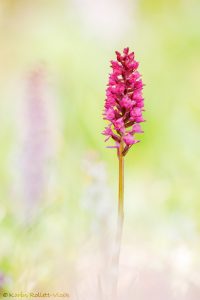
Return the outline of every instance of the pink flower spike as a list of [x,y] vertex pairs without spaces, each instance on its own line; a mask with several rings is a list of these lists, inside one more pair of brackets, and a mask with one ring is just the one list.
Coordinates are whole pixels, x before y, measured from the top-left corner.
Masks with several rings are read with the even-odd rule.
[[116,143],[116,142],[124,147],[123,156],[127,153],[131,145],[139,142],[134,138],[134,134],[143,132],[139,124],[144,121],[142,114],[143,114],[144,101],[142,93],[143,87],[144,85],[140,74],[137,69],[138,69],[139,63],[135,60],[135,56],[134,52],[130,52],[128,47],[124,49],[122,54],[116,50],[116,60],[111,60],[111,64],[112,72],[110,73],[106,92],[106,96],[104,108],[105,108],[103,115],[105,120],[109,121],[108,128],[102,132],[107,137],[106,140],[110,138]]

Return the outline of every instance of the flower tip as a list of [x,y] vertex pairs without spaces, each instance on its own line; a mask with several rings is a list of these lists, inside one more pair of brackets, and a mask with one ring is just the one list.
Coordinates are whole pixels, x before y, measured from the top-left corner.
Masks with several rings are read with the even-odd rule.
[[123,52],[126,56],[129,52],[129,47],[125,47],[127,48],[124,48]]

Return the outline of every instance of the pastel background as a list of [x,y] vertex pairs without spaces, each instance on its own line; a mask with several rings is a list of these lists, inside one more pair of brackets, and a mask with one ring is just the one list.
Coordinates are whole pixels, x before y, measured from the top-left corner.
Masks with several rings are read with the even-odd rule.
[[199,188],[200,172],[200,141],[199,137],[200,99],[199,85],[200,71],[200,2],[196,0],[145,1],[117,0],[39,0],[0,0],[0,184],[0,290],[5,291],[69,292],[71,299],[103,299],[108,284],[106,267],[112,243],[117,207],[117,192],[118,168],[115,150],[105,148],[104,137],[100,134],[106,124],[101,117],[109,71],[109,61],[114,58],[114,52],[128,46],[135,52],[145,84],[145,122],[143,126],[145,133],[140,137],[141,143],[135,145],[126,157],[125,166],[125,222],[120,263],[119,299],[156,300],[174,299],[197,300],[200,296],[200,192]]

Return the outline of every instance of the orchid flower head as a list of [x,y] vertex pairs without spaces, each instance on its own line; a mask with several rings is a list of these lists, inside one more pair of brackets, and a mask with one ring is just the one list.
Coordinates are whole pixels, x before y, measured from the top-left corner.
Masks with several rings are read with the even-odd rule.
[[111,60],[111,65],[112,71],[110,75],[106,91],[106,96],[103,115],[103,118],[109,122],[102,134],[106,136],[106,141],[110,138],[115,141],[115,145],[111,148],[118,148],[122,143],[123,147],[123,155],[125,156],[129,149],[135,144],[139,142],[135,137],[135,134],[143,132],[141,128],[140,123],[145,121],[143,117],[144,106],[143,89],[144,84],[142,80],[141,75],[138,71],[139,63],[135,59],[135,53],[129,51],[128,47],[124,49],[122,54],[116,50],[116,60]]

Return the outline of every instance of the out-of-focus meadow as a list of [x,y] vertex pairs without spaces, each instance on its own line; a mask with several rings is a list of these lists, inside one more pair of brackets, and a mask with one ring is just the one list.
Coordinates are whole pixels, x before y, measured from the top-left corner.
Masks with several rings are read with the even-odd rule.
[[120,262],[119,289],[119,299],[156,300],[174,299],[195,300],[200,298],[200,192],[199,188],[200,172],[200,141],[199,137],[200,121],[200,94],[199,89],[200,67],[200,2],[196,0],[151,1],[137,0],[62,0],[58,1],[0,0],[0,183],[0,290],[14,292],[68,292],[71,299],[103,299],[108,284],[106,268],[114,233],[114,227],[117,210],[118,163],[115,149],[105,149],[104,137],[100,134],[105,125],[101,115],[104,103],[105,92],[109,71],[109,61],[114,58],[114,52],[128,46],[135,51],[145,85],[145,113],[144,134],[140,136],[141,143],[135,145],[126,157],[125,166],[125,221]]

